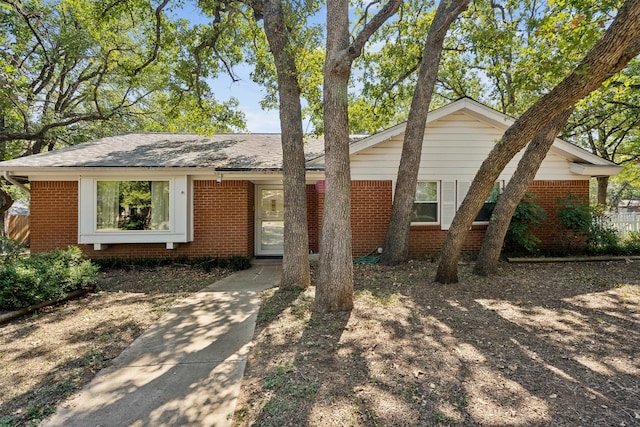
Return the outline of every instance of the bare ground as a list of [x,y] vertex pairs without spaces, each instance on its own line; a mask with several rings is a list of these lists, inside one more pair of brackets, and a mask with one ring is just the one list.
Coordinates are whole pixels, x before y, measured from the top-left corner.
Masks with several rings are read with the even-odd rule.
[[609,262],[534,264],[503,264],[497,277],[479,278],[469,274],[471,266],[462,266],[460,285],[433,284],[436,264],[417,261],[400,267],[361,265],[355,267],[355,309],[349,313],[318,315],[310,313],[314,288],[300,294],[275,290],[266,292],[234,422],[237,426],[419,426],[442,425],[525,426],[627,426],[640,424],[640,262]]
[[0,426],[23,426],[36,425],[41,419],[54,412],[57,405],[90,380],[137,337],[182,298],[211,284],[231,272],[224,270],[215,270],[209,273],[195,268],[172,266],[152,269],[139,269],[130,271],[112,270],[100,275],[97,291],[83,298],[44,308],[33,314],[0,326]]
[[[416,261],[399,267],[355,265],[355,309],[350,313],[312,315],[313,288],[299,294],[272,289],[266,292],[234,420],[234,425],[311,426],[382,426],[447,425],[522,426],[628,426],[640,424],[640,262],[605,262],[541,264],[502,264],[498,276],[482,279],[469,274],[470,266],[462,265],[459,285],[439,285],[432,282],[436,264]],[[159,269],[109,272],[101,277],[99,291],[84,298],[41,310],[37,314],[0,326],[0,426],[34,425],[80,387],[181,298],[217,280],[228,272],[207,273],[189,268],[164,267]]]

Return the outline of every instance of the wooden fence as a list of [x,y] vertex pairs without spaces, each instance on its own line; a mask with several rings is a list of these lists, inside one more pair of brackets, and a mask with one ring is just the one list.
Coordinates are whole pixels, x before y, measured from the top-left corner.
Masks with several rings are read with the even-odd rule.
[[24,246],[28,246],[30,233],[29,230],[29,215],[7,215],[7,237],[10,239],[15,240],[19,242]]

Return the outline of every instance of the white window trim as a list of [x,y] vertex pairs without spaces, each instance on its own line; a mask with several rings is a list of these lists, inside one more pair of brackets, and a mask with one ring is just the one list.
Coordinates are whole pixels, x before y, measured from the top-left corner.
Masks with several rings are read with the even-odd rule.
[[[438,215],[438,220],[433,222],[419,222],[411,221],[411,225],[421,226],[430,225],[439,225],[441,221],[442,214],[441,213],[441,185],[440,181],[434,180],[419,180],[416,182],[424,182],[426,183],[431,182],[436,183],[437,194],[435,204],[436,202],[436,208]],[[415,194],[413,203],[435,203],[433,202],[419,202],[415,200]]]
[[176,243],[182,243],[191,241],[193,236],[192,225],[192,201],[190,184],[187,176],[173,177],[154,176],[147,178],[148,180],[169,181],[170,193],[169,230],[121,230],[113,231],[97,230],[96,220],[97,216],[97,182],[105,180],[130,181],[138,181],[146,178],[127,176],[109,176],[95,177],[81,177],[79,181],[79,193],[78,220],[79,226],[78,244],[93,244],[96,249],[102,249],[104,245],[134,243],[165,243],[168,249],[173,249]]
[[[439,218],[437,222],[411,222],[412,227],[413,226],[440,225],[442,230],[448,230],[451,222],[465,197],[470,186],[471,182],[458,180],[445,181],[427,180],[418,180],[418,182],[437,182],[437,201]],[[474,221],[472,225],[485,225],[489,223],[488,221]],[[504,181],[500,180],[495,182],[500,185],[502,191],[504,188]],[[452,194],[443,194],[445,185]]]

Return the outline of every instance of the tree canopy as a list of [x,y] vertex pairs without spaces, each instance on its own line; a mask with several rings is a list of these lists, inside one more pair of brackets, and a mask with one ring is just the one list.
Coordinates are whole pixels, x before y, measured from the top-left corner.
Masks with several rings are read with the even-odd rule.
[[205,67],[198,67],[196,30],[185,20],[178,19],[170,13],[168,0],[156,3],[150,0],[139,0],[124,2],[98,2],[69,0],[41,1],[1,0],[0,5],[0,57],[3,65],[0,69],[0,143],[4,143],[4,158],[52,149],[59,146],[126,131],[191,131],[203,133],[244,128],[244,116],[236,110],[237,101],[217,102],[206,82],[206,77],[215,76],[220,70],[220,64],[207,59]]

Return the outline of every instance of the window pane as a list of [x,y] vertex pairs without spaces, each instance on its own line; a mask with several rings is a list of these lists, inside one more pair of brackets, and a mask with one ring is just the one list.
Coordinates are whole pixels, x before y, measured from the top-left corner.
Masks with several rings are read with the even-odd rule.
[[489,222],[491,218],[493,210],[495,206],[495,202],[485,202],[485,203],[478,214],[475,219],[475,221],[482,222]]
[[437,202],[437,182],[417,182],[415,201],[420,202]]
[[99,181],[97,184],[97,229],[102,230],[118,230],[119,212],[119,196],[120,192],[119,187],[119,182],[115,181]]
[[96,226],[98,230],[106,231],[111,230],[169,230],[169,198],[170,194],[169,181],[97,181],[97,211]]
[[412,222],[438,222],[438,207],[437,203],[414,203],[413,207],[413,211]]
[[493,187],[488,197],[480,211],[476,217],[474,221],[481,222],[489,222],[494,208],[495,208],[496,202],[501,192],[501,186],[499,182],[496,182]]

